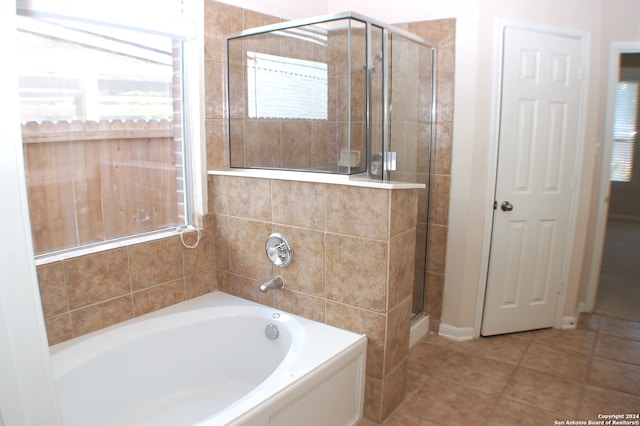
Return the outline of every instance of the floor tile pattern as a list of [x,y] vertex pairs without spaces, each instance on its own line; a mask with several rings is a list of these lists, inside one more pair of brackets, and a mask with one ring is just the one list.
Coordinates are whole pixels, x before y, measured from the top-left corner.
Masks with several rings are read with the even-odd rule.
[[[549,329],[482,338],[464,342],[454,342],[440,336],[429,334],[410,349],[408,363],[407,392],[403,402],[385,422],[384,426],[494,425],[517,426],[524,425],[539,426],[569,424],[573,421],[598,421],[598,414],[640,414],[640,323],[593,314],[582,314],[576,330]],[[370,422],[363,420],[357,426],[374,426]]]

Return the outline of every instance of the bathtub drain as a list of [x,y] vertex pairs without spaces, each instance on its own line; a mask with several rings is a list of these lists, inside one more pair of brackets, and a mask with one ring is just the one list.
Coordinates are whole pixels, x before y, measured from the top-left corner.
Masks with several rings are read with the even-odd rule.
[[266,337],[270,340],[274,340],[278,338],[279,336],[279,331],[278,327],[274,324],[268,324],[265,328],[265,333]]

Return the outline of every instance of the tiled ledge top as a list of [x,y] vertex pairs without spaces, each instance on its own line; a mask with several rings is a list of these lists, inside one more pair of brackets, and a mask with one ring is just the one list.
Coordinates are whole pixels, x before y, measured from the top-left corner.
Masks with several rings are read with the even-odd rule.
[[302,172],[281,170],[251,169],[237,169],[235,170],[209,170],[207,174],[211,175],[244,177],[296,181],[342,185],[384,189],[392,190],[397,189],[424,189],[427,185],[420,183],[403,182],[389,181],[382,181],[372,180],[362,176],[344,175],[325,173]]

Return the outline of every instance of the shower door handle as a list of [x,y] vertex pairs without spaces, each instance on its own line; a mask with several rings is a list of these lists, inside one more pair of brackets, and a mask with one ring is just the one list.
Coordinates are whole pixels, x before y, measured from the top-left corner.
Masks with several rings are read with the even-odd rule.
[[507,212],[511,211],[513,210],[513,206],[509,201],[505,201],[501,203],[501,210]]

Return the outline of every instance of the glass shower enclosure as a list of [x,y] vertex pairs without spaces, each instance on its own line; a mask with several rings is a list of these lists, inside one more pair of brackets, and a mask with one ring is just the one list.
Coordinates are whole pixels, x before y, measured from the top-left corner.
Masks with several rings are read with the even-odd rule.
[[227,64],[228,124],[230,167],[272,169],[365,176],[374,180],[424,183],[427,187],[420,193],[413,313],[418,314],[424,311],[428,231],[427,222],[432,151],[435,123],[435,46],[406,31],[352,12],[264,26],[227,37]]

